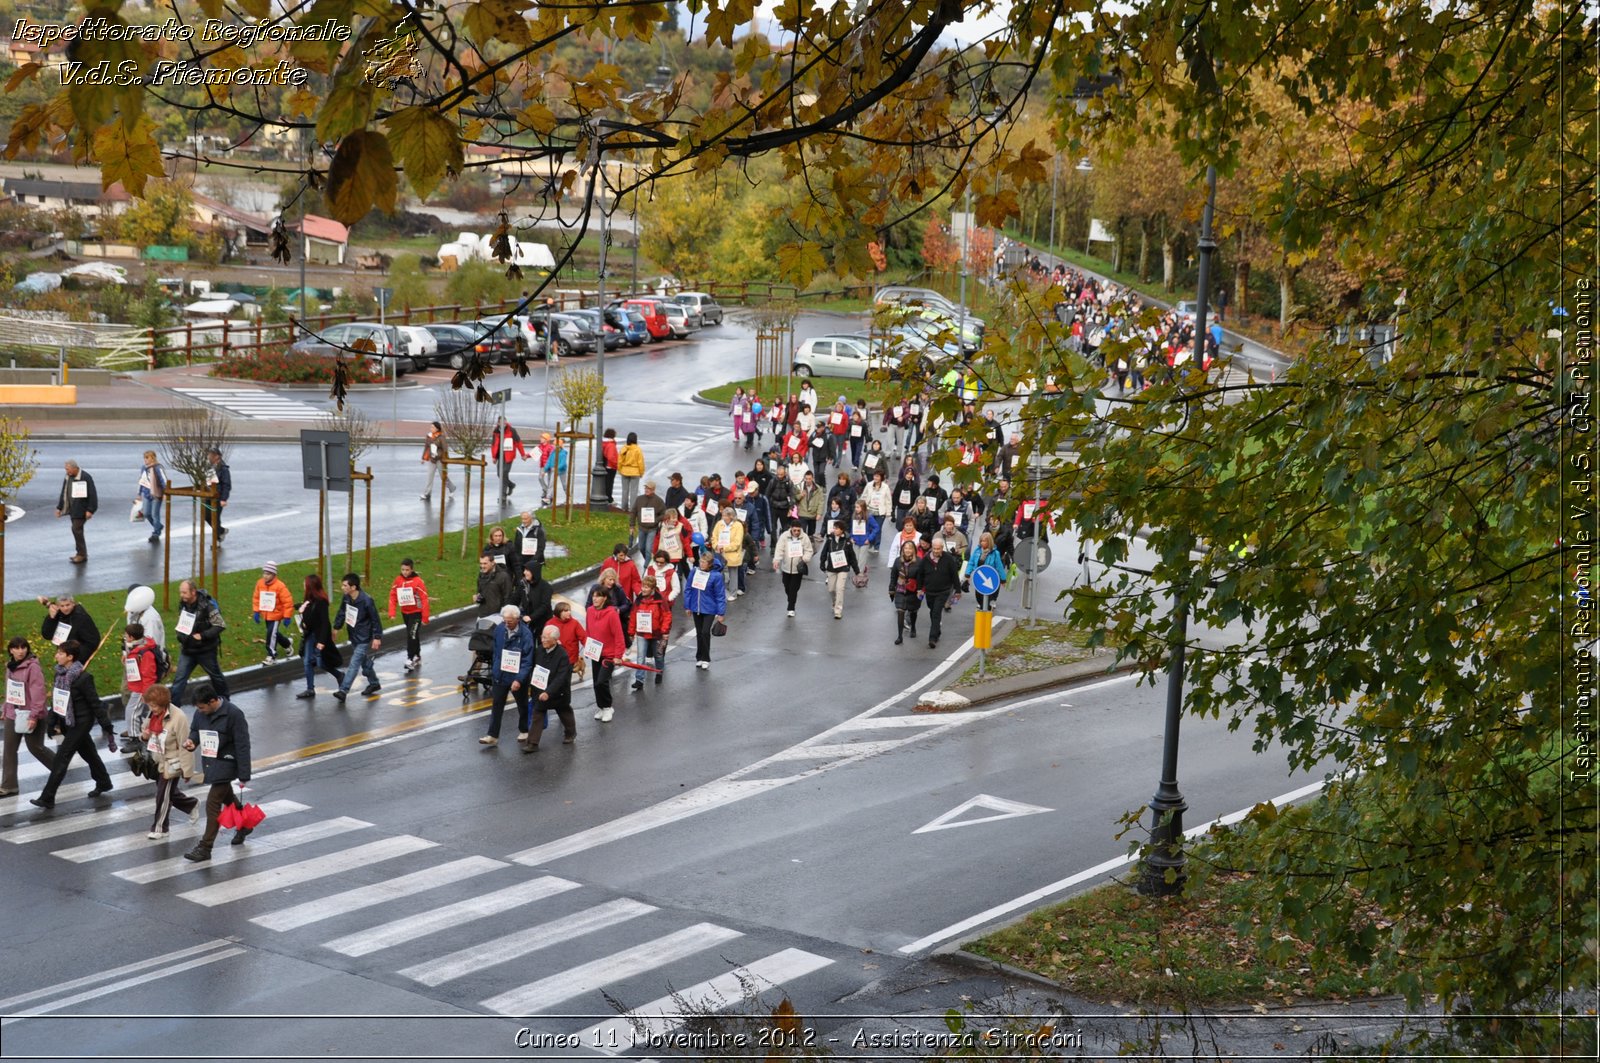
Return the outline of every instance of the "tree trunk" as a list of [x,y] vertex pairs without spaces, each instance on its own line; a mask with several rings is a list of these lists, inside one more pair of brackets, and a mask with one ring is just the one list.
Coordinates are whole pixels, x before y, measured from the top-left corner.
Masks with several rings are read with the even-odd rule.
[[1177,249],[1175,235],[1169,231],[1163,237],[1161,246],[1163,265],[1163,289],[1167,292],[1172,292],[1175,288],[1177,257]]
[[1139,224],[1140,236],[1140,245],[1137,271],[1141,282],[1149,283],[1150,235],[1151,223],[1149,219],[1142,219]]
[[1285,335],[1290,320],[1293,295],[1294,271],[1287,265],[1287,255],[1280,257],[1279,282],[1280,293],[1279,336]]
[[1112,260],[1112,272],[1121,272],[1122,267],[1125,230],[1126,226],[1125,220],[1119,219],[1113,234],[1115,238],[1113,243]]
[[1247,260],[1241,258],[1236,264],[1234,280],[1233,307],[1238,318],[1242,320],[1244,316],[1248,291],[1250,264]]

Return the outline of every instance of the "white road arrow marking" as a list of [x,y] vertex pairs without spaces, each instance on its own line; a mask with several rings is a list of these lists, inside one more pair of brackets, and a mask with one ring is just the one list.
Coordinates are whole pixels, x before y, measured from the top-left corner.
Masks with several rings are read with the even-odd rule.
[[[999,798],[984,794],[980,794],[944,814],[911,833],[918,834],[962,827],[1054,811],[1049,808]],[[997,814],[961,820],[963,814],[978,808],[991,810]]]

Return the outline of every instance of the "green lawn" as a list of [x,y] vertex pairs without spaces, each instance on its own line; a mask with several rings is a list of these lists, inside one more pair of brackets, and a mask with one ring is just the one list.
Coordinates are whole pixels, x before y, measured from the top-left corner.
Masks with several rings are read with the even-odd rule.
[[1352,963],[1339,952],[1292,938],[1293,953],[1285,964],[1271,963],[1259,952],[1254,934],[1261,919],[1251,876],[1207,871],[1199,853],[1191,855],[1189,889],[1179,898],[1147,898],[1122,881],[1110,883],[1036,912],[1020,923],[967,945],[969,951],[1025,969],[1061,984],[1070,993],[1115,1006],[1219,1006],[1268,1000],[1289,1004],[1373,994],[1382,991],[1370,969]]
[[[403,558],[411,557],[427,583],[433,614],[470,604],[477,578],[477,529],[469,533],[467,557],[462,558],[460,527],[446,533],[444,560],[438,560],[438,535],[372,547],[372,579],[363,583],[372,593],[386,624],[388,588]],[[545,520],[552,542],[566,547],[567,556],[552,557],[545,566],[545,578],[553,580],[603,560],[617,541],[627,539],[627,518],[621,514],[592,514],[586,523],[575,508],[571,525],[563,517]],[[222,572],[217,595],[229,627],[222,639],[221,663],[225,670],[259,663],[265,655],[264,627],[251,622],[251,599],[260,570],[256,567]],[[6,635],[27,634],[48,660],[49,644],[38,635],[43,609],[34,601],[15,601],[6,603]],[[122,628],[125,590],[80,595],[78,600],[104,633]],[[102,694],[121,688],[121,666],[114,638],[94,661],[92,670]],[[299,602],[305,574],[315,571],[315,558],[279,563],[279,575]],[[156,601],[171,633],[176,618],[179,575],[175,572],[170,608],[162,608],[163,586],[155,585]],[[334,558],[335,581],[348,571],[342,550]],[[361,572],[365,553],[357,546],[354,569]],[[517,517],[499,523],[509,531],[517,525]],[[224,547],[223,565],[230,562]]]
[[983,678],[979,679],[977,664],[972,664],[954,685],[954,689],[978,683],[1053,667],[1086,659],[1095,653],[1086,646],[1087,634],[1063,621],[1038,621],[1031,627],[1020,619],[988,653]]

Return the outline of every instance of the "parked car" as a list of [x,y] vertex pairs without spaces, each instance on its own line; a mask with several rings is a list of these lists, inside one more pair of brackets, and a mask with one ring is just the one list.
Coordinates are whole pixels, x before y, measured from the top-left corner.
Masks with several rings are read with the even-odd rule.
[[652,297],[633,297],[614,301],[611,305],[639,313],[643,318],[652,340],[661,340],[671,338],[674,334],[667,319],[663,300]]
[[605,312],[598,309],[580,309],[566,312],[568,315],[580,318],[588,323],[589,328],[600,336],[604,342],[605,350],[610,351],[620,348],[626,340],[623,333],[605,316]]
[[438,348],[438,340],[422,326],[397,326],[405,343],[405,349],[411,360],[411,369],[419,372],[429,368],[433,363],[433,357]]
[[[480,331],[472,326],[461,323],[431,323],[420,327],[435,338],[436,348],[430,359],[431,365],[445,365],[452,369],[458,370],[464,367],[467,358],[479,345]],[[492,347],[487,343],[482,343],[482,353],[492,353]]]
[[793,371],[802,377],[829,376],[865,379],[871,369],[892,369],[893,362],[882,342],[863,336],[835,334],[806,339],[797,347],[793,360]]
[[690,300],[681,299],[678,295],[662,297],[667,306],[681,307],[684,311],[689,331],[697,331],[704,326],[704,319],[698,308],[698,304]]
[[687,339],[696,329],[690,318],[690,311],[682,305],[674,302],[663,301],[661,305],[667,319],[673,337],[679,339]]
[[581,316],[575,316],[569,313],[554,313],[549,316],[555,330],[555,349],[559,356],[566,357],[576,354],[585,354],[594,352],[598,346],[598,339],[589,321]]
[[639,311],[617,308],[609,311],[616,315],[621,324],[626,341],[630,347],[637,347],[651,340],[651,334],[643,316]]
[[1192,323],[1196,320],[1199,304],[1197,299],[1180,300],[1175,304],[1174,309],[1182,321]]
[[[959,319],[963,316],[961,306],[935,290],[901,285],[888,285],[877,290],[874,303],[881,306],[902,306],[916,308],[931,308],[942,311],[951,318]],[[966,324],[981,337],[986,330],[985,321],[968,311],[965,316]]]
[[711,295],[701,292],[679,292],[671,299],[699,312],[703,326],[718,325],[722,324],[724,317],[724,309]]
[[[410,363],[401,334],[396,326],[384,324],[363,322],[351,322],[327,326],[315,333],[303,336],[290,347],[290,353],[311,354],[334,357],[350,355],[352,351],[360,350],[375,368],[381,368],[384,375],[403,374],[409,367]],[[371,350],[365,348],[370,342]]]

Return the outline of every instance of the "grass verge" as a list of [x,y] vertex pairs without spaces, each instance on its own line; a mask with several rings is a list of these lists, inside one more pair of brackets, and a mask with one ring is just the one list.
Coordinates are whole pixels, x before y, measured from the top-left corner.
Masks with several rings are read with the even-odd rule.
[[[887,398],[900,395],[903,390],[900,385],[868,381],[857,378],[819,377],[811,378],[821,401],[829,405],[838,395],[845,394],[851,403],[863,396],[876,406]],[[747,393],[755,388],[763,402],[769,402],[773,393],[781,397],[786,394],[786,378],[778,377],[775,382],[769,381],[765,388],[758,388],[759,380],[748,378],[701,390],[699,394],[702,398],[722,404],[730,402],[736,387],[744,387]],[[793,379],[793,391],[797,394],[804,380],[796,374]]]
[[[470,604],[477,582],[477,530],[469,531],[466,557],[462,558],[460,529],[445,534],[443,561],[438,559],[438,535],[372,547],[372,579],[362,581],[373,597],[386,624],[388,589],[402,559],[410,557],[427,583],[433,615]],[[224,671],[257,664],[265,657],[264,626],[251,622],[253,589],[261,574],[259,563],[275,558],[262,557],[246,568],[221,573],[217,596],[228,626],[221,643],[220,661]],[[628,520],[623,514],[591,514],[586,523],[575,509],[572,524],[562,518],[545,521],[551,540],[567,549],[565,556],[549,558],[544,570],[546,579],[554,580],[603,560],[617,541],[626,540]],[[33,600],[6,603],[6,637],[19,634],[29,637],[46,658],[51,647],[38,633],[44,610]],[[103,633],[122,630],[125,589],[77,596],[81,608],[85,608]],[[103,695],[121,689],[122,671],[115,634],[90,667]],[[316,558],[279,563],[279,577],[288,585],[297,603],[302,597],[303,577],[316,570]],[[162,609],[163,585],[155,585],[157,607],[162,613],[170,636],[177,618],[178,576],[171,586],[171,607]],[[349,570],[342,550],[334,558],[335,581]],[[357,548],[354,570],[361,573],[365,552]],[[516,517],[498,523],[509,531],[517,525]],[[224,565],[231,560],[224,547]]]
[[1257,899],[1253,876],[1209,871],[1191,855],[1189,887],[1183,897],[1147,898],[1122,881],[1111,882],[1034,913],[1022,922],[966,945],[968,951],[1024,969],[1058,983],[1073,994],[1117,1007],[1132,1003],[1160,1006],[1218,1006],[1243,1003],[1299,1004],[1308,1001],[1378,995],[1385,990],[1375,982],[1370,969],[1349,961],[1338,952],[1295,939],[1288,962],[1270,963],[1258,950],[1256,936],[1264,907]]
[[1064,621],[1038,621],[1031,627],[1019,620],[989,652],[983,678],[979,678],[976,663],[968,668],[954,685],[953,689],[1088,659],[1097,652],[1087,647],[1087,634]]

